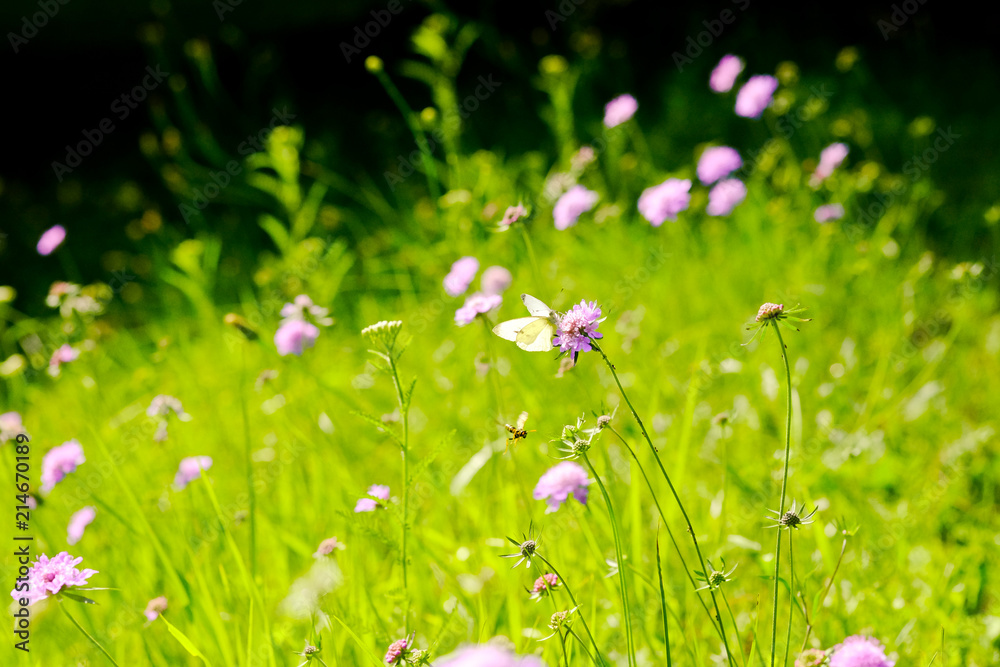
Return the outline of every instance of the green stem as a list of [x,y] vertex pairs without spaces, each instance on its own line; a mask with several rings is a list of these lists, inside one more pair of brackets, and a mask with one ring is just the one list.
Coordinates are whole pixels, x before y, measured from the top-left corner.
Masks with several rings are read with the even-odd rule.
[[630,666],[635,664],[635,653],[634,641],[631,623],[631,614],[625,574],[625,566],[617,520],[610,498],[603,483],[585,452],[582,457],[593,475],[603,496],[607,506],[612,528],[620,583],[626,634],[627,658]]
[[69,612],[66,608],[64,601],[60,600],[60,607],[63,612],[82,634],[102,652],[112,664],[118,667],[118,663],[113,658],[110,654],[95,638],[89,634]]
[[[567,581],[549,561],[536,552],[535,557],[539,558],[558,577],[571,600],[574,607],[579,609],[579,605],[569,586]],[[595,664],[599,665],[603,665],[607,664],[597,645],[596,640],[589,627],[586,621],[585,615],[581,610],[580,618],[589,637],[594,648],[597,658],[591,657]]]
[[783,664],[787,667],[788,658],[790,647],[790,641],[794,608],[794,570],[793,551],[792,547],[793,541],[791,530],[788,539],[789,561],[789,617],[786,638],[786,643]]
[[408,406],[405,400],[395,361],[390,354],[389,359],[401,415],[403,430],[403,506],[401,552],[404,598],[404,634],[408,633],[409,599],[407,567],[407,533],[408,511],[409,483]]
[[557,633],[559,635],[565,667],[569,667],[569,660],[568,655],[566,649],[566,645],[565,640],[568,635],[568,629],[567,634]]
[[[650,439],[644,425],[621,384],[614,366],[596,340],[591,339],[591,344],[593,348],[600,352],[616,383],[622,396],[639,426],[643,436],[649,446],[665,480],[669,487],[682,514],[691,537],[703,572],[709,572],[699,546],[696,535],[688,515],[676,490],[658,455],[657,451]],[[721,620],[721,612],[713,590],[708,589],[716,612],[716,619],[725,648],[729,664],[733,665],[733,660],[726,636],[724,625]]]
[[[784,464],[778,514],[779,521],[784,514],[784,507],[786,495],[790,452],[790,437],[792,404],[791,391],[790,367],[787,356],[786,348],[783,342],[777,320],[773,320],[772,324],[776,333],[785,367],[787,396],[786,407],[786,422]],[[771,651],[771,667],[775,665],[777,620],[779,585],[780,561],[780,555],[782,536],[782,531],[779,527],[777,533],[775,555],[774,586],[772,620]]]
[[577,640],[580,644],[587,655],[591,660],[595,664],[599,664],[590,652],[589,648],[586,642],[575,633],[571,628],[567,628],[568,633],[573,635]]
[[255,493],[253,481],[252,449],[249,420],[247,390],[249,379],[247,371],[246,344],[241,344],[243,365],[243,380],[240,394],[245,444],[246,476],[248,488],[249,508],[249,545],[250,567],[251,576],[256,578],[256,544]]
[[[720,589],[724,602],[729,613],[734,630],[736,634],[737,641],[739,641],[739,629],[733,612],[724,591]],[[740,656],[744,666],[746,666],[747,660],[743,655],[741,648],[740,652]]]
[[[827,584],[818,600],[819,604],[822,604],[829,592],[840,566],[846,550],[847,541],[846,537],[842,543],[841,551],[834,569]],[[802,651],[805,651],[807,643],[813,627],[812,622],[812,618],[807,624],[806,631],[802,646]]]
[[659,589],[661,600],[661,607],[665,646],[666,652],[667,667],[672,667],[672,662],[669,639],[668,616],[668,609],[665,597],[665,591],[662,572],[662,562],[660,554],[659,542],[657,537],[656,544],[657,570],[659,585]]

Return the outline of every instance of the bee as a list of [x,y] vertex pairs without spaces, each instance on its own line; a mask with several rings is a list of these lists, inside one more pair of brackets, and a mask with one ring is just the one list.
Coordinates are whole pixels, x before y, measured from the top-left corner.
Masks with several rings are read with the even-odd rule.
[[521,412],[515,426],[508,424],[504,424],[505,429],[511,434],[507,439],[505,452],[515,445],[521,440],[526,439],[528,433],[536,431],[534,430],[528,431],[523,428],[529,416],[527,412]]

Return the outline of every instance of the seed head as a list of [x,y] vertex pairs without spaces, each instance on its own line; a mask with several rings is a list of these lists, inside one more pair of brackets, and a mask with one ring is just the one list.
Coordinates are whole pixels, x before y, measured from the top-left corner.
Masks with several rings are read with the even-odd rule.
[[402,321],[381,321],[362,329],[361,333],[369,342],[373,346],[382,348],[387,352],[392,352],[402,327]]
[[813,523],[811,519],[818,510],[818,508],[814,508],[812,512],[804,515],[805,504],[797,508],[794,500],[791,507],[783,513],[773,510],[767,510],[775,515],[775,517],[767,517],[777,522],[771,528],[781,528],[796,529],[802,525]]
[[[538,540],[523,534],[521,542],[507,536],[508,541],[515,545],[518,549],[517,553],[500,555],[501,557],[510,558],[520,558],[511,569],[518,567],[523,562],[527,563],[526,567],[531,568],[531,558],[535,556],[538,546]],[[529,534],[531,529],[529,527]]]

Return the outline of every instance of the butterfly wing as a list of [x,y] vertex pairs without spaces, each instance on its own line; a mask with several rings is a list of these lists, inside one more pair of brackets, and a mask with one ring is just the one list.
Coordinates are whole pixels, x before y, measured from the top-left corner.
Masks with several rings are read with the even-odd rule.
[[554,316],[554,311],[538,299],[528,294],[522,294],[521,297],[524,304],[532,316],[550,318]]
[[528,319],[533,320],[528,324],[524,326],[517,332],[515,340],[516,344],[522,349],[528,351],[548,351],[552,349],[552,342],[554,335],[554,325],[548,318],[542,317]]
[[494,334],[506,340],[515,341],[518,339],[519,332],[526,326],[539,319],[536,317],[525,317],[506,321],[497,324],[492,330]]

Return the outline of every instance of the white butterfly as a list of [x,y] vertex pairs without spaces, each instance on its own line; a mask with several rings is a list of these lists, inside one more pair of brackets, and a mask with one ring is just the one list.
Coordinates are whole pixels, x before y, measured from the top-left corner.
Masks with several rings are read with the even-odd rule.
[[494,334],[506,340],[513,341],[522,349],[528,351],[548,351],[553,349],[552,343],[559,320],[560,315],[538,299],[528,294],[521,294],[522,301],[532,316],[510,320],[497,324],[492,330]]

